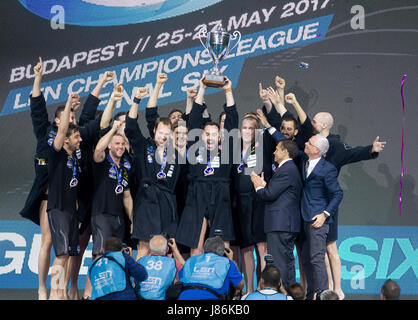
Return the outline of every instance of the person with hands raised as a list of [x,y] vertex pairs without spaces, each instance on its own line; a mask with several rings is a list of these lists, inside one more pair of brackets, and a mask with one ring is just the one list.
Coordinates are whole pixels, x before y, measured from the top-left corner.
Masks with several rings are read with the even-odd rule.
[[130,191],[129,173],[124,157],[125,153],[125,138],[117,133],[123,123],[114,120],[111,130],[102,137],[97,144],[94,153],[93,173],[94,179],[94,194],[92,204],[92,214],[91,221],[93,241],[93,257],[99,255],[104,245],[104,239],[110,237],[114,237],[118,238],[122,241],[124,237],[124,217],[125,211],[132,223],[133,216],[133,200]]
[[71,274],[71,268],[74,264],[69,261],[69,265],[66,272],[65,267],[70,255],[71,256],[77,255],[78,237],[77,204],[77,190],[79,182],[80,166],[79,162],[75,154],[76,150],[80,148],[80,144],[82,140],[78,126],[70,123],[70,119],[71,105],[76,104],[79,98],[78,94],[72,93],[69,96],[61,116],[61,121],[56,136],[49,149],[48,162],[48,202],[47,207],[48,221],[50,226],[52,241],[56,257],[52,265],[51,278],[51,290],[50,299],[67,300],[65,278],[66,274]]
[[[149,245],[150,235],[160,234],[164,232],[174,236],[176,233],[178,220],[176,208],[176,197],[174,192],[180,173],[180,165],[176,162],[177,156],[172,145],[168,142],[171,135],[171,123],[168,118],[159,118],[157,121],[153,130],[153,138],[145,138],[141,132],[137,121],[138,111],[138,106],[141,98],[147,93],[143,88],[139,88],[137,94],[127,116],[126,121],[125,133],[129,140],[134,152],[134,161],[138,183],[137,191],[134,203],[133,228],[133,232],[132,237],[139,240],[137,259],[149,253]],[[161,77],[158,81],[165,82],[165,78]]]
[[[228,143],[229,147],[229,161],[222,162],[222,152],[220,131],[218,123],[206,122],[201,133],[202,144],[198,150],[189,151],[188,178],[189,182],[185,204],[179,225],[176,238],[177,242],[191,248],[191,256],[202,252],[206,230],[209,229],[210,236],[214,234],[214,229],[223,229],[225,245],[229,247],[229,241],[234,239],[234,233],[232,220],[230,192],[229,193],[230,183],[229,178],[233,163],[232,136],[222,142],[223,144]],[[227,132],[238,127],[238,116],[232,91],[232,85],[230,80],[226,77],[226,84],[221,88],[225,93],[226,102],[223,109],[226,113],[225,128]],[[205,108],[203,104],[206,87],[201,78],[199,89],[190,114],[188,124],[190,133],[192,129],[202,129],[202,114]]]

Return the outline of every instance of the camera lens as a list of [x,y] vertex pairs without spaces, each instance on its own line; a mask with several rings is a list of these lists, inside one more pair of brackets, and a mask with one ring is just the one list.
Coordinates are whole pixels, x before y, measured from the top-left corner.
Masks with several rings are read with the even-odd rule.
[[264,257],[264,259],[267,265],[268,264],[273,264],[273,256],[270,254],[266,254]]
[[218,229],[214,230],[214,236],[217,236],[222,237],[223,235],[223,231],[221,229]]

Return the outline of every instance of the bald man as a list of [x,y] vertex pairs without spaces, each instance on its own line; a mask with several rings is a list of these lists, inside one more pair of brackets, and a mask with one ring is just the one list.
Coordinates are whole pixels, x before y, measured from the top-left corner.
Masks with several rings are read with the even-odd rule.
[[[376,159],[386,145],[386,141],[380,141],[378,135],[371,145],[365,146],[351,147],[341,141],[340,136],[329,132],[334,124],[334,117],[328,112],[320,112],[315,115],[311,121],[297,101],[294,94],[290,93],[285,96],[285,101],[293,106],[298,116],[300,123],[300,127],[304,127],[304,135],[297,139],[298,147],[306,142],[315,134],[319,134],[328,139],[329,145],[329,149],[326,155],[326,160],[334,165],[339,173],[342,166],[364,160]],[[330,285],[330,289],[338,293],[340,299],[344,299],[344,294],[341,289],[341,262],[338,253],[336,242],[338,238],[338,211],[334,214],[333,221],[329,226],[329,232],[327,238],[327,262],[329,259],[329,264],[327,263],[328,274],[332,276],[333,281]]]
[[[172,238],[168,240],[162,235],[154,235],[149,242],[150,255],[144,256],[139,259],[138,263],[145,267],[149,277],[144,281],[137,284],[136,289],[140,288],[138,292],[144,299],[151,300],[164,300],[167,287],[174,282],[178,281],[177,271],[181,269],[185,262],[176,246],[175,240]],[[168,257],[167,255],[171,249],[174,258]]]

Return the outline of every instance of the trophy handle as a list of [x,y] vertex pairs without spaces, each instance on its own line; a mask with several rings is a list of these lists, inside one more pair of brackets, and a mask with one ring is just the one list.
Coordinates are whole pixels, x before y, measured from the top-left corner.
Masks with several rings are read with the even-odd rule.
[[241,33],[237,30],[236,29],[233,33],[233,36],[235,36],[231,39],[236,40],[238,36],[238,39],[234,46],[228,51],[228,53],[232,51],[239,43],[241,39]]
[[207,30],[205,28],[201,28],[198,34],[199,39],[202,45],[205,49],[206,51],[207,49],[209,53],[209,50],[207,46],[206,46],[202,40],[202,37],[207,37]]

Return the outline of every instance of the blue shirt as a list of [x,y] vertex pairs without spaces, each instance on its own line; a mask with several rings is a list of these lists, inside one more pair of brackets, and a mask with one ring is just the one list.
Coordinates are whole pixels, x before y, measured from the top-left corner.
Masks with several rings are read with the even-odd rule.
[[[229,270],[224,283],[222,287],[219,289],[210,288],[220,294],[228,294],[230,286],[235,287],[244,279],[234,263],[231,260],[229,261],[230,265]],[[205,290],[194,289],[192,290],[187,290],[181,293],[178,300],[196,300],[215,299],[219,299],[215,295]],[[178,274],[179,278],[181,278],[183,274],[183,267]],[[188,284],[184,284],[185,288]],[[204,287],[209,287],[208,285]]]
[[[147,272],[145,268],[134,260],[129,254],[123,253],[125,260],[125,268],[128,274],[136,280],[140,281],[144,281],[147,277]],[[137,297],[133,288],[130,282],[128,282],[124,291],[113,293],[97,299],[98,300],[137,300]]]

